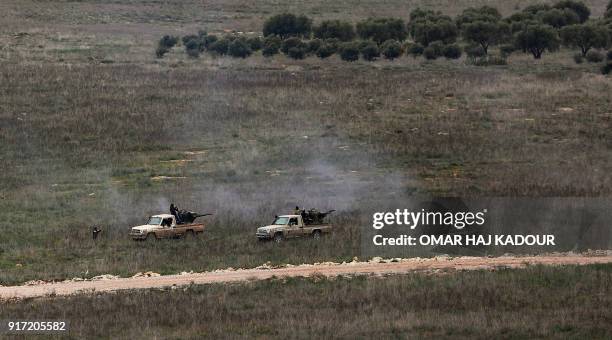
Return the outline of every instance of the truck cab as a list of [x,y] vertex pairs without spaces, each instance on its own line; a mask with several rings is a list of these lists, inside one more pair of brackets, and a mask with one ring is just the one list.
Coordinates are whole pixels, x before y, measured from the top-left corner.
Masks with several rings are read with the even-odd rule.
[[301,215],[282,215],[276,217],[271,225],[264,226],[257,229],[256,235],[259,240],[273,240],[278,243],[285,239],[309,236],[315,239],[319,239],[322,235],[322,234],[330,232],[331,226],[327,224],[305,224]]

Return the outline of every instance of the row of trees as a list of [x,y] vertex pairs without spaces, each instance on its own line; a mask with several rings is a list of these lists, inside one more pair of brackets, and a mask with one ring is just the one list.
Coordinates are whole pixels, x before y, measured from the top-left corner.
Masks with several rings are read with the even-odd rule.
[[[491,46],[498,46],[502,58],[515,51],[530,53],[538,60],[544,52],[557,50],[560,45],[578,49],[584,58],[593,49],[609,48],[612,38],[612,0],[603,19],[596,20],[590,19],[590,10],[583,2],[574,0],[563,0],[551,6],[543,4],[529,6],[504,19],[497,9],[486,6],[466,9],[454,19],[435,11],[418,9],[411,12],[408,23],[396,18],[372,18],[353,24],[339,20],[328,20],[316,25],[306,16],[285,13],[273,16],[265,21],[263,29],[264,38],[229,35],[221,37],[203,32],[183,37],[182,42],[188,55],[195,57],[205,51],[217,54],[244,58],[259,50],[267,57],[281,52],[295,59],[301,59],[311,54],[324,58],[338,53],[343,60],[352,61],[361,57],[366,60],[374,60],[380,57],[394,59],[405,53],[415,56],[422,55],[429,60],[444,56],[448,58],[459,58],[464,51],[470,57],[488,58]],[[161,57],[178,42],[178,38],[166,36],[160,40],[156,54]],[[460,40],[465,48],[459,45]]]

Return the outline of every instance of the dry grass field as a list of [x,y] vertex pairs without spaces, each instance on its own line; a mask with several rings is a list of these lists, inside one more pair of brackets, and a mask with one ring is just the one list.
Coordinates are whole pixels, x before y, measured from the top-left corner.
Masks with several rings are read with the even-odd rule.
[[329,279],[318,277],[303,279],[277,279],[230,285],[208,285],[162,290],[145,290],[107,294],[80,295],[66,298],[52,297],[4,304],[0,310],[0,318],[70,320],[70,331],[64,338],[103,338],[126,339],[175,338],[187,339],[218,338],[331,338],[353,339],[382,338],[505,339],[528,338],[577,339],[603,339],[612,337],[612,324],[609,311],[612,306],[612,267],[608,265],[581,267],[531,267],[526,269],[429,274],[419,273],[382,278],[364,277]]
[[[335,57],[325,61],[312,57],[297,62],[280,55],[266,60],[260,54],[244,60],[204,55],[196,60],[187,58],[181,47],[176,47],[162,60],[156,59],[153,52],[158,38],[165,34],[184,35],[198,30],[258,32],[265,17],[286,10],[321,19],[340,18],[356,21],[371,16],[404,16],[417,6],[438,9],[453,15],[470,6],[495,5],[505,15],[533,3],[529,1],[286,1],[112,1],[25,1],[2,1],[0,31],[0,285],[36,279],[60,279],[111,273],[126,275],[149,270],[165,273],[226,267],[251,267],[267,261],[296,263],[348,259],[359,255],[359,227],[376,206],[405,201],[413,195],[511,196],[608,196],[612,190],[612,129],[612,82],[592,64],[575,65],[567,49],[535,61],[528,55],[511,55],[506,66],[478,67],[459,61],[438,60],[431,62],[406,56],[394,61],[344,63]],[[256,244],[253,230],[296,205],[340,210],[334,217],[337,233],[320,243],[294,242],[278,247]],[[203,238],[197,242],[164,241],[151,245],[130,242],[126,235],[131,225],[140,224],[150,214],[166,211],[170,201],[194,210],[215,213]],[[595,17],[602,15],[606,0],[587,1]],[[90,239],[90,225],[101,224],[104,230],[96,244]]]

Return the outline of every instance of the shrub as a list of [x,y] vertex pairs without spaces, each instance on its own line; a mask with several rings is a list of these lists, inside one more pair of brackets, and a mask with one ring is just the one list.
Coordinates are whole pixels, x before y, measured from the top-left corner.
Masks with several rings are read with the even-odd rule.
[[168,49],[170,49],[176,45],[178,41],[178,37],[175,36],[165,35],[159,40],[158,45],[160,47],[164,47]]
[[332,55],[336,52],[336,48],[335,48],[331,45],[327,43],[323,43],[316,52],[317,57],[324,59],[331,56]]
[[587,61],[592,63],[596,63],[600,62],[604,60],[604,55],[598,51],[594,50],[592,50],[588,52],[585,57]]
[[291,47],[288,51],[287,55],[291,58],[296,60],[303,59],[306,57],[307,53],[307,47],[303,46],[294,46],[296,47]]
[[233,57],[245,58],[251,55],[252,51],[249,45],[246,40],[242,39],[236,39],[230,43],[228,49],[228,54]]
[[263,46],[263,42],[261,38],[259,37],[251,37],[247,39],[247,43],[252,51],[256,51],[261,50]]
[[342,44],[339,47],[339,53],[342,60],[351,62],[354,61],[358,60],[359,56],[359,45],[353,42],[347,42]]
[[310,35],[312,28],[312,20],[303,15],[298,16],[288,13],[283,13],[271,17],[266,20],[264,24],[263,31],[264,36],[276,35],[284,39],[290,37],[307,37]]
[[418,56],[422,55],[424,51],[424,46],[418,43],[413,43],[415,44],[410,45],[408,49],[408,53],[412,55],[412,56],[416,58]]
[[582,64],[584,60],[584,58],[582,54],[581,53],[577,53],[573,55],[573,58],[576,64]]
[[209,49],[212,44],[219,40],[217,36],[212,34],[209,34],[203,37],[203,46],[205,49]]
[[402,47],[399,41],[390,39],[384,42],[381,47],[383,56],[387,59],[392,60],[401,56],[403,52]]
[[371,41],[370,41],[363,44],[365,45],[360,46],[360,51],[363,59],[367,61],[373,61],[378,58],[380,57],[380,50],[378,46],[375,42]]
[[290,49],[294,47],[307,48],[305,44],[300,38],[295,37],[291,37],[282,41],[280,49],[284,54],[288,54]]
[[315,53],[318,51],[322,44],[322,40],[318,39],[312,39],[314,40],[310,40],[307,44],[308,53]]
[[605,75],[610,74],[612,71],[612,62],[610,61],[608,61],[602,68],[602,73]]
[[442,53],[445,58],[450,59],[458,59],[460,58],[462,54],[462,50],[461,49],[458,45],[454,44],[451,44],[444,46]]
[[[612,50],[608,50],[606,56],[607,56],[607,60],[612,60]],[[611,3],[612,5],[612,2]]]
[[435,48],[431,46],[429,46],[425,48],[423,52],[423,56],[428,60],[433,60],[437,59],[439,55],[437,53]]
[[170,49],[176,45],[178,41],[178,37],[171,36],[169,35],[164,35],[158,42],[157,49],[156,47],[155,53],[157,58],[163,58],[163,57],[166,53],[170,51]]
[[189,40],[184,44],[187,55],[193,58],[195,58],[199,57],[200,51],[200,44],[199,40],[195,39],[191,40]]
[[357,33],[363,40],[372,40],[380,44],[387,40],[392,39],[402,41],[406,39],[408,33],[404,24],[403,20],[392,18],[371,18],[357,23]]
[[199,42],[200,38],[198,35],[190,34],[192,35],[188,35],[184,36],[181,38],[183,45],[185,45],[190,41],[194,41]]
[[338,20],[328,20],[321,23],[321,24],[313,29],[314,37],[321,39],[328,39],[332,38],[337,39],[341,41],[349,41],[354,39],[355,35],[355,31],[351,23]]
[[262,54],[267,57],[272,56],[279,53],[279,49],[281,45],[281,40],[279,37],[275,36],[269,36],[271,37],[266,37],[263,42]]
[[219,55],[224,55],[228,53],[229,46],[230,44],[230,40],[226,37],[225,37],[216,41],[209,46],[209,50]]

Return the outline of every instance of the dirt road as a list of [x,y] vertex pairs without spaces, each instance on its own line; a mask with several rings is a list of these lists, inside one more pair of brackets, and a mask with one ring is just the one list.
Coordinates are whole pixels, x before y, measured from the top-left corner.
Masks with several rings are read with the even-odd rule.
[[0,287],[0,300],[15,299],[56,295],[67,295],[80,293],[103,292],[131,289],[157,288],[198,284],[260,280],[276,277],[293,277],[319,275],[332,276],[366,274],[379,275],[404,273],[416,271],[461,270],[493,269],[497,267],[504,267],[517,268],[535,264],[548,265],[581,265],[601,263],[612,263],[612,255],[609,251],[600,256],[566,255],[522,257],[499,257],[493,258],[471,257],[441,257],[429,259],[407,259],[389,260],[375,259],[368,262],[332,263],[323,263],[311,265],[287,266],[280,268],[271,268],[265,265],[254,269],[220,270],[209,272],[147,277],[116,278],[109,275],[100,279],[80,281],[71,280],[52,283],[41,283],[28,285]]

